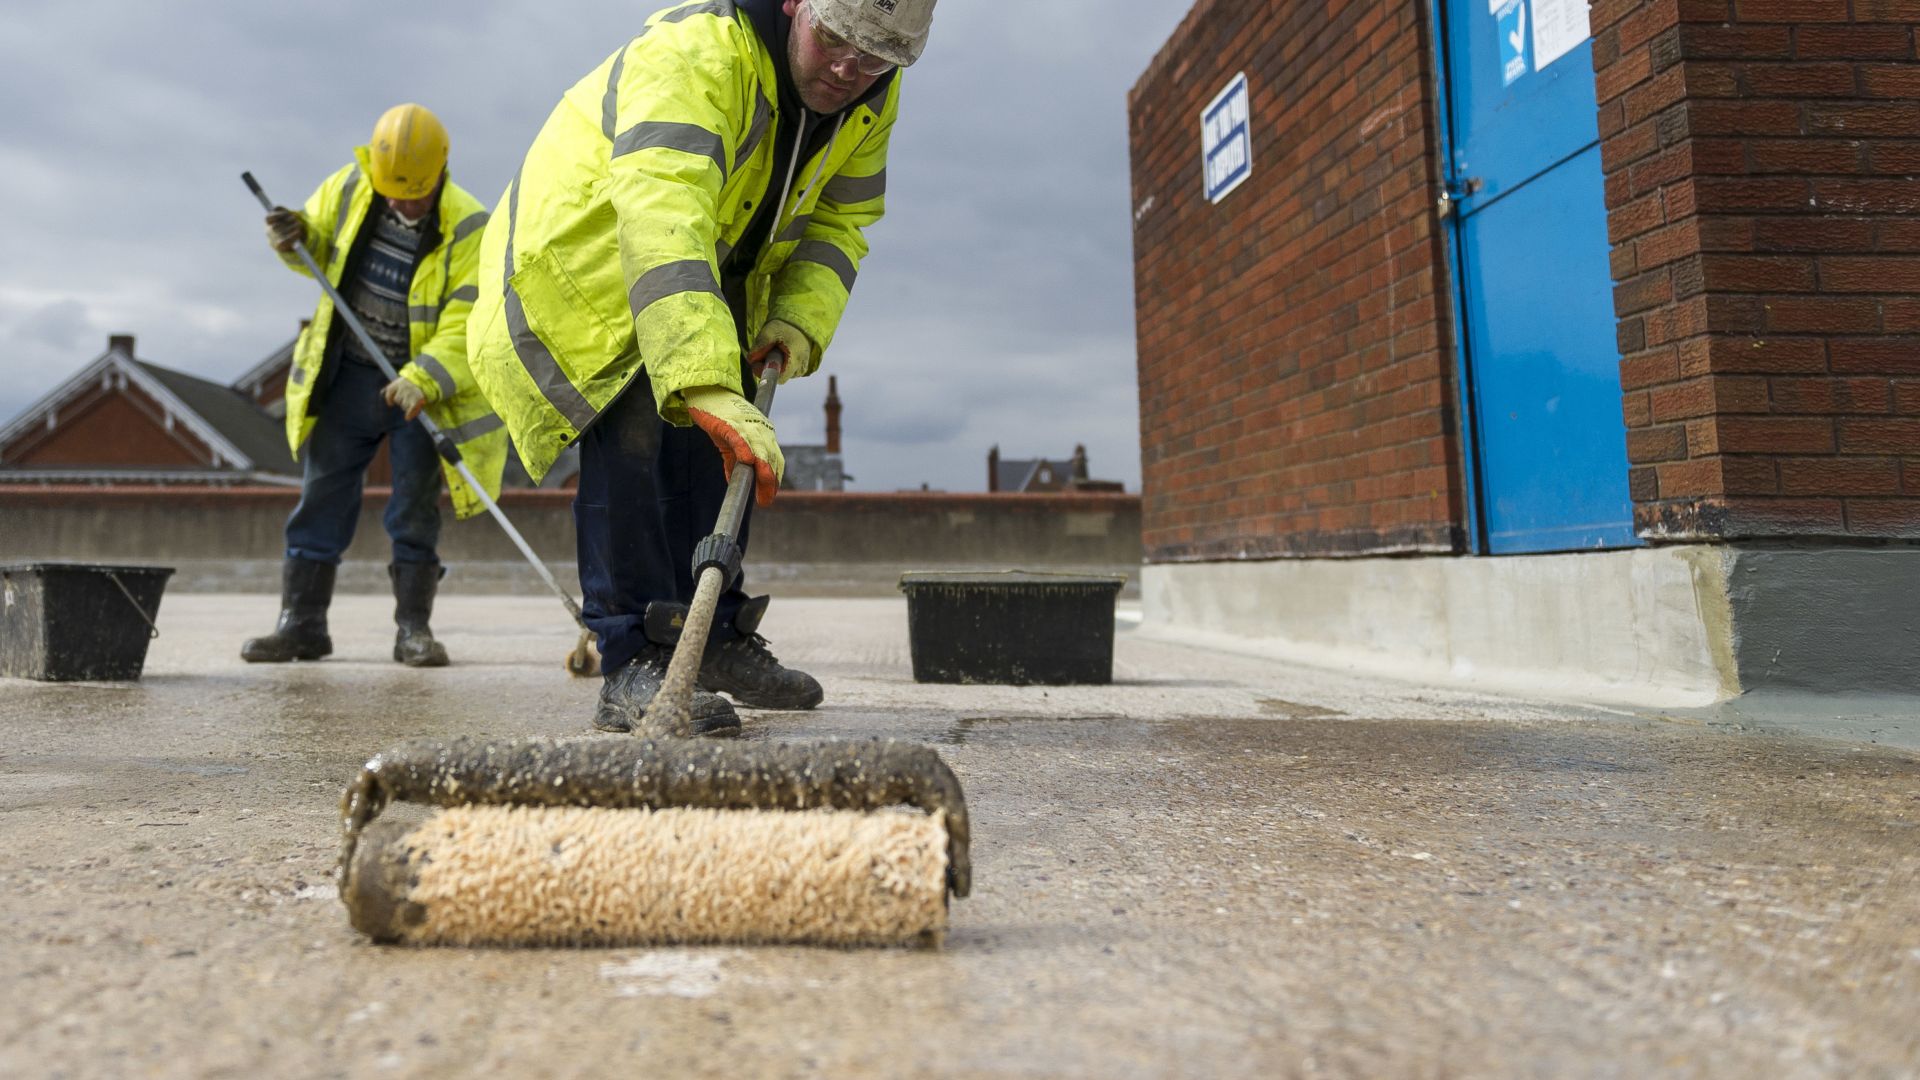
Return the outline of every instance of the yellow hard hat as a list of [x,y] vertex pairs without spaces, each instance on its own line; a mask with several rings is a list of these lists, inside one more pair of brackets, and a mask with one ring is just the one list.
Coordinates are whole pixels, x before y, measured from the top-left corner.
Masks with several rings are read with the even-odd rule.
[[390,199],[421,199],[433,194],[446,166],[449,142],[445,128],[433,113],[421,105],[409,103],[395,106],[383,114],[376,124],[369,146],[371,183],[375,191]]

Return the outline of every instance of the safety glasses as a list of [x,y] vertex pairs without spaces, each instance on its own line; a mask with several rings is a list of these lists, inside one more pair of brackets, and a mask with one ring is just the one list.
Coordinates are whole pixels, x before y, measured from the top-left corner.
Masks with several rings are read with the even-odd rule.
[[808,11],[810,26],[816,48],[835,65],[851,61],[861,75],[872,77],[882,76],[896,67],[894,63],[863,52],[851,43],[825,26],[809,4]]

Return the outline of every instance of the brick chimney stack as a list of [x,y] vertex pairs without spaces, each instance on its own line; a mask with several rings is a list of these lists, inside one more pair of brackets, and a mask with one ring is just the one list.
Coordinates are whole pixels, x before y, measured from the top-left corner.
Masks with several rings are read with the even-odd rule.
[[120,354],[131,360],[135,354],[135,336],[131,334],[110,334],[109,339],[109,351]]
[[825,401],[826,424],[825,449],[828,454],[837,454],[841,452],[841,417],[842,405],[837,392],[837,376],[830,375],[827,395]]
[[990,493],[999,491],[998,474],[998,468],[1000,453],[998,445],[994,444],[990,449],[987,460],[988,484],[987,490]]

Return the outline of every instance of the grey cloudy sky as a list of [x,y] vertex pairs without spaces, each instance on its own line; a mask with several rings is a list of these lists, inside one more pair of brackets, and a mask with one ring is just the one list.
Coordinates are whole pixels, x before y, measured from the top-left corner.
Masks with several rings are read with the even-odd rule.
[[[454,178],[492,206],[553,103],[664,1],[394,5],[347,0],[320,6],[205,0],[85,3],[9,0],[0,49],[0,321],[0,421],[12,417],[101,351],[108,332],[135,332],[141,358],[226,382],[289,338],[314,301],[313,285],[285,271],[264,246],[258,209],[237,179],[250,168],[279,201],[295,204],[349,155],[387,105],[413,99],[434,108],[452,132]],[[826,370],[838,375],[845,409],[847,467],[857,490],[983,490],[986,449],[997,442],[1008,457],[1063,456],[1085,442],[1097,475],[1139,485],[1125,93],[1188,9],[1190,0],[1069,0],[1014,4],[951,0],[939,7],[929,51],[909,75],[889,166],[889,205]],[[825,377],[791,383],[774,416],[786,442],[818,442]]]

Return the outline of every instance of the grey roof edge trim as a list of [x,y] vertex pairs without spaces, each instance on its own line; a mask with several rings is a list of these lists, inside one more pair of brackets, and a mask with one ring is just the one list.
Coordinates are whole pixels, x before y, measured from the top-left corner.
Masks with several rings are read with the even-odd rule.
[[109,371],[123,371],[129,378],[138,380],[141,388],[196,419],[202,419],[163,386],[158,386],[133,364],[124,362],[120,354],[109,350],[91,360],[83,367],[49,390],[0,429],[0,447],[5,445],[39,426],[48,409],[57,409],[80,394]]
[[245,454],[211,423],[190,407],[163,384],[140,368],[138,362],[129,361],[117,354],[110,354],[143,389],[185,421],[189,430],[233,465],[242,469],[255,469],[259,465]]
[[291,365],[299,337],[296,333],[288,342],[272,351],[268,356],[228,384],[230,388],[244,392],[244,388],[262,383],[282,364]]
[[0,485],[19,483],[81,483],[166,482],[186,486],[219,486],[242,482],[297,489],[303,484],[301,476],[257,470],[237,470],[221,469],[189,470],[167,469],[147,471],[123,468],[86,469],[77,467],[60,467],[27,469],[0,465]]
[[0,427],[0,446],[10,443],[36,426],[47,411],[58,408],[82,389],[96,381],[101,374],[115,366],[113,362],[118,354],[110,350],[100,355],[35,401],[12,420]]

